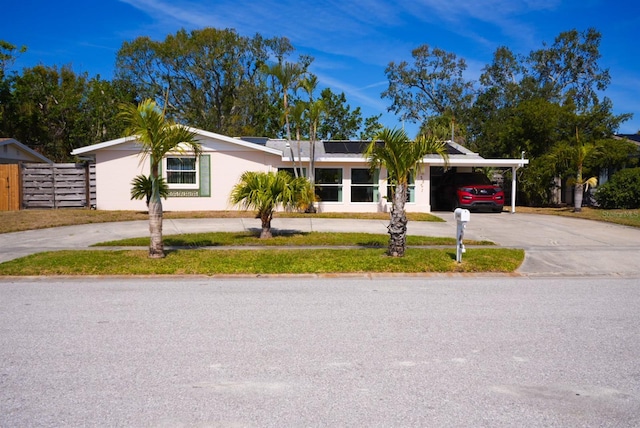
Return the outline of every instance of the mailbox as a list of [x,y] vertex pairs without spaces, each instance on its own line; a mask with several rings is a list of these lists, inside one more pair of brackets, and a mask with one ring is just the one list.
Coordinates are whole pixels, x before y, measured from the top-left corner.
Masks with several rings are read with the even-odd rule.
[[466,209],[457,208],[454,212],[454,216],[456,221],[461,222],[466,222],[470,221],[470,211]]
[[461,264],[462,258],[462,254],[466,252],[463,242],[464,232],[466,225],[470,220],[470,211],[466,209],[457,208],[454,212],[454,217],[456,221],[457,225],[456,242],[457,240],[456,249],[456,261]]

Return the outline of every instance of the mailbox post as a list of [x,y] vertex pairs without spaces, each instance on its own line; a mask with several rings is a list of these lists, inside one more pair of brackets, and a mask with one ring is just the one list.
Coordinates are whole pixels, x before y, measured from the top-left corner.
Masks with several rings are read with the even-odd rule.
[[456,208],[454,212],[454,217],[456,221],[457,225],[457,230],[456,237],[457,241],[456,246],[456,260],[458,263],[462,263],[462,254],[466,252],[463,242],[464,232],[466,225],[470,220],[470,211],[466,209]]

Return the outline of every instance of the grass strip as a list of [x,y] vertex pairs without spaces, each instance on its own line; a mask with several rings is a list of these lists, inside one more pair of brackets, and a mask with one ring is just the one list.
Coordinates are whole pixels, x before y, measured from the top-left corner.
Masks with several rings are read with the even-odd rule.
[[384,249],[326,249],[301,251],[281,249],[261,250],[169,250],[165,259],[149,259],[147,251],[133,250],[100,251],[92,250],[47,252],[32,255],[0,264],[0,275],[31,276],[48,275],[200,275],[241,274],[377,273],[466,272],[512,272],[519,267],[524,259],[524,251],[519,249],[477,248],[467,250],[460,265],[455,260],[455,249],[409,249],[403,258],[386,257]]
[[[245,232],[213,232],[171,235],[165,235],[162,240],[166,246],[181,247],[251,246],[337,246],[384,247],[388,246],[389,236],[384,234],[351,233],[303,232],[295,232],[276,235],[270,239],[259,239],[259,233]],[[456,238],[449,237],[435,237],[407,235],[407,246],[434,246],[447,245],[456,246]],[[150,242],[150,237],[139,237],[99,243],[92,246],[148,246]],[[495,245],[490,241],[481,241],[465,240],[465,245]]]

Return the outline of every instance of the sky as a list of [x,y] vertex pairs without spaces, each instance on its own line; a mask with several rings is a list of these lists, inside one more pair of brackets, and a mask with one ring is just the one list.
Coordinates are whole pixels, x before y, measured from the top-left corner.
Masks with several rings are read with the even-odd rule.
[[344,92],[351,107],[360,107],[364,117],[383,114],[381,121],[387,127],[405,127],[410,136],[415,134],[418,125],[400,122],[399,118],[387,111],[390,101],[380,97],[389,84],[384,71],[389,62],[411,61],[411,51],[424,44],[454,53],[467,62],[466,79],[477,81],[484,67],[492,61],[493,54],[498,47],[505,46],[522,55],[551,44],[561,32],[576,29],[583,32],[592,27],[602,33],[600,66],[610,70],[611,83],[603,95],[612,99],[615,114],[633,113],[634,117],[620,126],[619,133],[635,133],[640,131],[640,45],[637,34],[640,27],[640,3],[633,0],[365,0],[117,0],[80,1],[73,0],[21,0],[5,2],[0,8],[4,19],[0,31],[0,39],[28,49],[12,67],[16,71],[39,64],[50,66],[71,65],[76,73],[84,72],[107,80],[113,77],[116,54],[123,43],[144,35],[159,41],[183,28],[189,31],[209,27],[234,29],[243,36],[288,37],[298,53],[315,57],[310,71],[318,76],[321,87],[329,87],[336,93]]

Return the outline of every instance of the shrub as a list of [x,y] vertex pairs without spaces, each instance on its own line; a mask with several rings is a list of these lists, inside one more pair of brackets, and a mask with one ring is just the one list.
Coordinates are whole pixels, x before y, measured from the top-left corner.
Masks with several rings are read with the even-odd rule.
[[609,209],[631,209],[640,208],[640,168],[628,168],[616,172],[608,182],[600,186],[595,195],[596,200],[602,208]]

